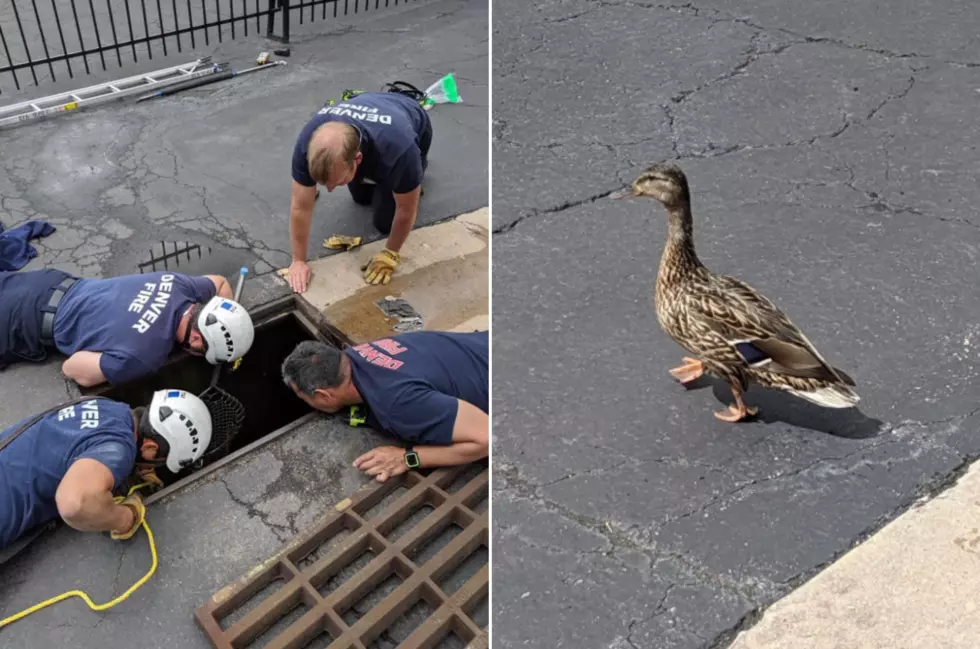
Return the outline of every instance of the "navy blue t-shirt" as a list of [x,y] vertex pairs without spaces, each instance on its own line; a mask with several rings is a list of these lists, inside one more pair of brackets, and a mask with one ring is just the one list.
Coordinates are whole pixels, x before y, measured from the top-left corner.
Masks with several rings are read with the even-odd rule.
[[484,412],[489,412],[489,336],[487,332],[459,333],[422,331],[403,334],[355,346],[345,350],[352,363],[352,379],[368,408],[368,425],[406,441],[424,445],[448,445],[452,443],[452,435],[458,409],[457,398],[467,401]]
[[308,165],[308,145],[315,130],[326,122],[341,122],[353,125],[361,134],[360,150],[363,157],[355,180],[369,179],[397,193],[407,193],[419,186],[423,178],[422,154],[419,144],[427,119],[425,112],[417,102],[409,97],[395,93],[364,93],[346,102],[322,108],[302,129],[295,144],[292,163],[292,177],[297,183],[309,187],[315,186],[316,182],[310,175]]
[[[114,488],[120,486],[130,474],[135,464],[137,450],[132,411],[128,404],[102,399],[92,399],[49,414],[22,433],[0,452],[0,551],[25,533],[58,517],[55,497],[59,484],[73,463],[83,457],[95,460],[107,467],[114,477]],[[5,439],[30,418],[26,418],[0,434],[0,440]]]
[[216,295],[216,285],[207,277],[193,277],[167,271],[103,279],[82,279],[70,288],[59,305],[54,328],[56,347],[63,353],[70,356],[78,351],[102,352],[100,367],[103,374],[111,384],[117,385],[154,372],[163,365],[176,342],[176,333],[179,322],[188,307],[198,302],[205,302]]

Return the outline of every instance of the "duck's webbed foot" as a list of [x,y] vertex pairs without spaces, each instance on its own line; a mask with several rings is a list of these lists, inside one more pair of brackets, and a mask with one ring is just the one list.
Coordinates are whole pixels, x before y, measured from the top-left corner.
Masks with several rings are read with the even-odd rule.
[[702,376],[704,372],[704,368],[702,362],[696,359],[684,357],[685,365],[669,370],[672,376],[682,384],[686,385],[696,380]]
[[754,416],[758,414],[758,408],[748,406],[743,402],[741,390],[732,386],[732,392],[736,403],[725,410],[713,413],[715,417],[723,421],[733,423],[738,422],[746,418]]

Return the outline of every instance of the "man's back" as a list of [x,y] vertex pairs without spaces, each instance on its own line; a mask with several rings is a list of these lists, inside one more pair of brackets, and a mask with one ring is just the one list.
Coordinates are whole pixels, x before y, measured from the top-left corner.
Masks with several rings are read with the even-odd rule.
[[[58,517],[55,496],[58,485],[72,463],[83,458],[93,459],[105,465],[114,475],[117,487],[130,474],[136,458],[136,442],[132,412],[128,404],[102,399],[92,399],[49,414],[22,433],[0,452],[0,551],[27,531]],[[31,418],[27,418],[0,433],[0,441],[8,437]]]
[[435,443],[449,443],[457,406],[456,399],[467,401],[484,412],[489,412],[489,336],[487,332],[463,333],[422,331],[408,333],[359,345],[345,351],[352,361],[354,383],[376,420],[373,424],[406,440]]
[[216,294],[216,287],[210,279],[163,271],[101,279],[82,279],[72,286],[60,304],[55,323],[55,341],[59,350],[68,356],[80,350],[102,352],[101,371],[111,383],[118,384],[153,371],[163,364],[174,345],[177,323],[187,308],[197,302],[205,302]]
[[364,156],[359,175],[389,186],[398,193],[409,191],[420,183],[422,171],[419,139],[426,126],[427,116],[417,102],[406,96],[395,93],[365,93],[339,104],[322,108],[304,127],[299,135],[294,149],[292,167],[294,180],[304,186],[314,186],[315,182],[309,173],[307,157],[310,138],[318,127],[329,121],[344,122],[355,126],[362,135],[361,149]]

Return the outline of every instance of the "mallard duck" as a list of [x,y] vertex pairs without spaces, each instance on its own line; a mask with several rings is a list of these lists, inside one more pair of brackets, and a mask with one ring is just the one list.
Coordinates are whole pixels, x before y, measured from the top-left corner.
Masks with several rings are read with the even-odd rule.
[[688,182],[680,168],[670,163],[660,163],[649,167],[630,186],[611,194],[611,198],[645,197],[654,198],[663,204],[669,216],[668,234],[657,277],[655,294],[656,312],[660,325],[676,342],[694,357],[684,357],[685,364],[669,371],[680,383],[687,385],[706,373],[725,380],[731,388],[735,403],[725,410],[713,414],[722,421],[735,422],[758,413],[758,408],[745,406],[742,395],[751,380],[764,387],[782,390],[824,407],[835,408],[854,407],[860,397],[850,388],[856,384],[847,374],[827,363],[798,327],[768,299],[742,281],[712,272],[703,265],[695,252]]

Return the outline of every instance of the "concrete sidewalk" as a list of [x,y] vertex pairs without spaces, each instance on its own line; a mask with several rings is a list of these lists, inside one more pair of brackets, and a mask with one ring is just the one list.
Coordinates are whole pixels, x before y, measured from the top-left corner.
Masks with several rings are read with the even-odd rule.
[[927,503],[914,507],[785,598],[773,605],[756,625],[740,634],[730,649],[963,649],[976,648],[980,625],[977,609],[980,604],[980,464],[974,464],[955,486]]
[[359,342],[399,333],[394,328],[396,320],[387,318],[375,302],[388,297],[400,297],[407,301],[423,319],[425,329],[470,331],[489,329],[489,209],[483,208],[434,225],[414,231],[401,251],[402,261],[388,285],[373,286],[364,283],[360,268],[385,247],[385,239],[310,263],[314,276],[304,296],[334,325]]

